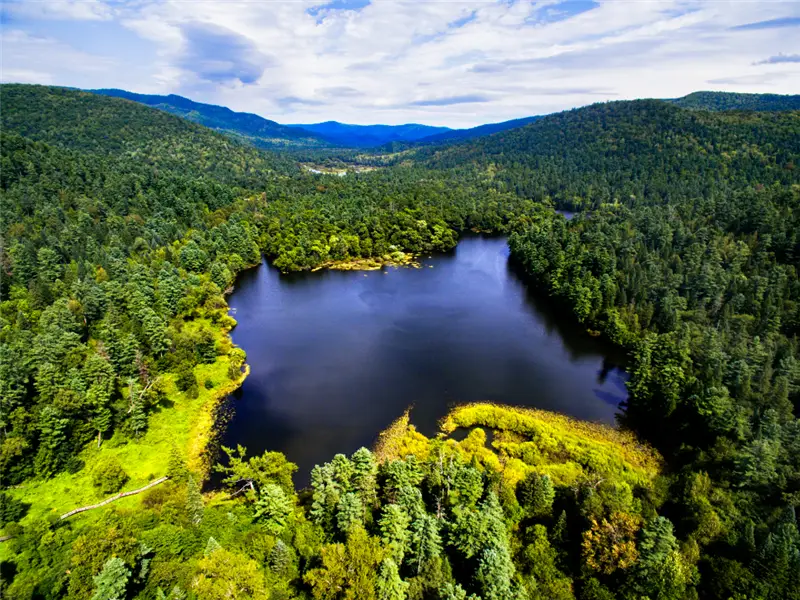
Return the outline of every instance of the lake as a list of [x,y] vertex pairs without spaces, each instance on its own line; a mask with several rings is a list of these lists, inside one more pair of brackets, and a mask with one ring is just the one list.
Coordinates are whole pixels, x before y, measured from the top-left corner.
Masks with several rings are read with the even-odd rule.
[[625,375],[603,341],[589,336],[568,317],[558,316],[524,284],[508,261],[508,249],[504,237],[464,236],[453,252],[421,259],[421,268],[394,268],[365,272],[324,271],[284,275],[265,263],[240,275],[228,303],[239,324],[232,333],[233,341],[247,352],[251,372],[233,401],[235,413],[222,437],[224,445],[244,444],[250,455],[267,450],[280,450],[299,466],[296,483],[306,486],[311,468],[338,453],[351,453],[361,446],[370,446],[381,431],[413,404],[411,420],[424,434],[434,434],[439,420],[452,404],[488,400],[562,412],[583,419],[613,423],[618,404],[626,398]]

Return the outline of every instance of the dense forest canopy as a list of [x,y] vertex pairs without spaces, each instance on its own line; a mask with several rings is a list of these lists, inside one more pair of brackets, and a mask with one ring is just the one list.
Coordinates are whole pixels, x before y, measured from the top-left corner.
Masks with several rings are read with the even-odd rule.
[[[305,173],[290,155],[269,153],[159,110],[122,99],[47,86],[0,86],[2,108],[0,295],[0,504],[0,570],[6,598],[282,598],[660,600],[704,598],[766,600],[800,597],[800,535],[795,511],[800,503],[800,279],[797,272],[800,253],[800,112],[692,111],[660,100],[609,103],[545,117],[523,127],[449,146],[357,155],[375,171],[338,177]],[[399,263],[412,254],[452,248],[466,229],[510,234],[511,259],[573,318],[632,352],[625,432],[542,413],[481,404],[457,409],[442,423],[442,436],[426,439],[403,417],[383,434],[377,448],[334,457],[314,470],[309,490],[293,490],[293,464],[278,452],[249,457],[244,448],[226,449],[220,489],[202,489],[212,469],[215,408],[246,376],[245,353],[232,345],[225,296],[240,271],[267,256],[283,272],[356,262]],[[68,510],[156,483],[143,493],[61,521]],[[585,210],[568,222],[553,206]],[[450,436],[458,427],[471,432],[459,442]]]
[[800,95],[757,94],[703,91],[693,93],[686,96],[668,101],[684,108],[719,111],[720,110],[775,111],[800,110]]

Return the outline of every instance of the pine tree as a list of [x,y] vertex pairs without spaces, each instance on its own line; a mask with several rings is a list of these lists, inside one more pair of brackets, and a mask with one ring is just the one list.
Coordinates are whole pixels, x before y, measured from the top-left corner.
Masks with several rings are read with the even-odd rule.
[[321,526],[324,530],[329,532],[332,530],[333,520],[340,497],[340,491],[333,478],[333,470],[329,462],[321,466],[317,465],[311,471],[312,504],[310,515],[312,521]]
[[402,507],[396,504],[388,504],[383,509],[379,524],[382,540],[388,547],[392,557],[397,564],[402,564],[404,556],[409,547],[410,535],[409,526],[411,522],[411,518]]
[[194,526],[198,526],[203,521],[204,505],[200,487],[192,475],[189,475],[187,485],[187,502],[186,506],[190,521]]
[[283,576],[287,574],[294,560],[294,552],[282,539],[276,539],[275,544],[269,554],[268,561],[269,566],[272,571],[279,576]]
[[175,482],[181,482],[188,476],[188,470],[177,446],[173,443],[170,448],[170,452],[168,460],[167,471],[167,476]]
[[91,600],[124,600],[127,586],[131,573],[122,559],[115,557],[106,561],[101,572],[93,578],[96,589]]
[[353,454],[351,458],[351,462],[353,466],[353,473],[352,480],[353,490],[358,494],[363,505],[367,511],[377,503],[377,486],[376,482],[377,466],[374,456],[368,449],[362,447]]
[[381,564],[376,584],[376,592],[378,600],[405,600],[407,591],[409,584],[401,579],[397,564],[392,558],[388,557]]
[[348,492],[342,496],[337,506],[337,514],[336,518],[339,531],[346,534],[358,525],[363,525],[363,519],[364,509],[359,496],[352,492]]
[[555,496],[555,490],[552,481],[548,475],[540,475],[536,473],[530,473],[526,479],[519,485],[520,503],[526,509],[531,516],[538,517],[546,517],[552,515],[552,507]]
[[256,502],[256,510],[255,515],[256,519],[264,523],[268,532],[272,535],[279,535],[285,528],[293,510],[293,499],[287,495],[281,487],[275,484],[267,484],[262,486],[259,492],[259,496]]
[[487,547],[481,554],[476,579],[481,587],[481,597],[485,600],[504,600],[514,597],[512,590],[512,579],[514,575],[514,566],[510,554],[507,546]]
[[222,548],[218,541],[213,537],[209,537],[204,552],[204,556],[207,557],[216,551]]
[[129,425],[134,434],[137,438],[146,431],[148,423],[148,417],[142,397],[137,397],[132,403],[129,419]]
[[439,531],[439,521],[432,515],[426,514],[414,522],[411,527],[412,533],[412,541],[411,543],[413,558],[416,568],[416,573],[419,574],[425,561],[428,561],[440,555],[442,548],[441,537]]

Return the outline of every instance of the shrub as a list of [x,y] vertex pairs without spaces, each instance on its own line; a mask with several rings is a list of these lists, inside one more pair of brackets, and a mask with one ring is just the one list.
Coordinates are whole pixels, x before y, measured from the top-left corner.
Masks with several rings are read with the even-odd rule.
[[129,478],[128,474],[123,469],[116,459],[110,459],[95,467],[92,477],[92,482],[95,488],[102,494],[107,495],[119,491]]
[[192,365],[183,362],[176,371],[176,385],[178,389],[185,392],[189,390],[193,387],[197,388],[197,380]]
[[27,512],[30,505],[22,502],[16,499],[4,492],[0,492],[0,528],[8,524],[16,522],[23,518]]

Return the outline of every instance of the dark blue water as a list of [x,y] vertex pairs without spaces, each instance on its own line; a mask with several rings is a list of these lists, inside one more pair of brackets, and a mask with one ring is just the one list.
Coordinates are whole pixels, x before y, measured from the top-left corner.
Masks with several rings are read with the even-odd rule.
[[233,333],[234,342],[246,350],[252,371],[234,402],[235,412],[222,443],[246,445],[249,455],[266,449],[281,451],[300,466],[297,483],[304,484],[313,465],[328,460],[337,452],[349,453],[364,445],[370,446],[378,433],[413,403],[412,420],[423,433],[434,434],[437,422],[452,404],[484,400],[531,406],[565,413],[584,419],[613,423],[618,404],[625,398],[624,374],[609,357],[608,348],[534,297],[509,265],[505,239],[473,236],[464,238],[453,253],[423,259],[421,269],[405,268],[366,272],[330,271],[284,276],[266,264],[242,274],[228,302],[239,324]]

